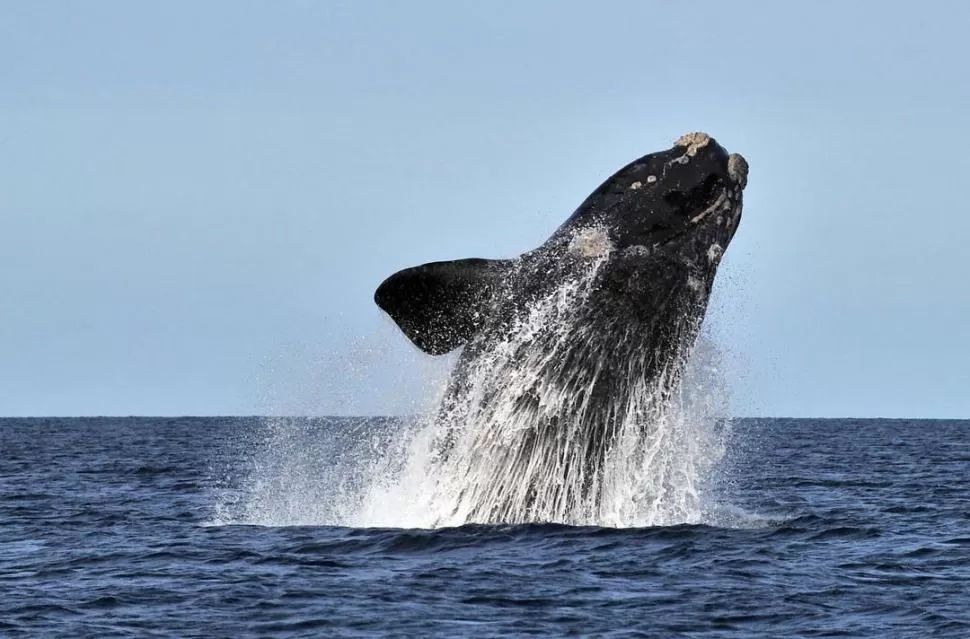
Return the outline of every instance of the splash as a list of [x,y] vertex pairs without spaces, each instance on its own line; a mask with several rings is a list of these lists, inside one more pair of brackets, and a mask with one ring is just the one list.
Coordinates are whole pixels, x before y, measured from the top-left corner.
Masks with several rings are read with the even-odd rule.
[[715,348],[703,339],[693,366],[685,367],[686,347],[654,376],[644,374],[653,363],[642,343],[642,327],[596,325],[583,316],[603,259],[541,300],[489,351],[471,359],[433,417],[429,416],[407,435],[402,465],[373,466],[373,480],[352,516],[353,525],[438,527],[475,523],[549,522],[620,527],[702,523],[709,514],[707,495],[713,467],[723,455],[727,429]]
[[604,258],[589,261],[589,268],[534,303],[503,339],[467,362],[448,388],[437,387],[437,408],[405,421],[344,423],[281,419],[268,422],[269,436],[254,461],[242,498],[224,506],[216,521],[268,525],[337,525],[359,527],[431,528],[466,524],[543,522],[620,527],[717,523],[716,472],[730,429],[720,353],[702,334],[688,362],[688,348],[683,348],[654,375],[645,374],[651,362],[642,344],[642,327],[593,325],[583,314]]

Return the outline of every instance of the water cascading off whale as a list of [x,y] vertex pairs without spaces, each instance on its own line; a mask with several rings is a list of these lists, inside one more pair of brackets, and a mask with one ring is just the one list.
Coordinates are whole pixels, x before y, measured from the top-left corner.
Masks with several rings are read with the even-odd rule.
[[699,331],[720,259],[738,227],[749,166],[741,155],[729,153],[705,133],[689,133],[668,150],[650,154],[628,164],[599,186],[543,245],[510,260],[468,259],[430,263],[396,272],[378,287],[374,299],[415,345],[428,354],[439,355],[463,347],[437,414],[434,468],[454,521],[492,523],[544,521],[587,524],[605,518],[605,494],[625,479],[616,464],[651,464],[650,428],[665,409],[682,376],[685,361]]

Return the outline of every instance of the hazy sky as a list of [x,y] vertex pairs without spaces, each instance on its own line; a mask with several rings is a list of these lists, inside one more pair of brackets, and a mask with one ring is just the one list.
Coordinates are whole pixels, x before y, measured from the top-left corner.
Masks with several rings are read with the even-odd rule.
[[969,3],[949,2],[248,2],[8,2],[0,20],[0,415],[170,414],[396,411],[413,399],[423,360],[372,303],[373,289],[385,276],[402,267],[444,258],[510,256],[539,244],[607,175],[636,156],[663,148],[687,130],[705,130],[752,164],[744,216],[719,277],[708,329],[730,362],[728,381],[738,414],[828,416],[970,416],[970,206],[966,203],[970,162]]

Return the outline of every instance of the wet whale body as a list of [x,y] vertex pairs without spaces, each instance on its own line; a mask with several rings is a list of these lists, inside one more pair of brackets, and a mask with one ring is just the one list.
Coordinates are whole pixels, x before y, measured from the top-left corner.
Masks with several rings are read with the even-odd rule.
[[543,245],[512,259],[467,259],[429,263],[394,273],[378,287],[374,299],[419,349],[436,356],[464,346],[439,407],[434,453],[440,479],[436,489],[446,494],[453,521],[502,522],[556,521],[566,523],[600,522],[617,505],[608,499],[657,453],[650,434],[676,391],[707,306],[718,265],[738,227],[749,166],[741,155],[729,153],[706,133],[688,133],[667,150],[645,155],[620,169],[595,190]]

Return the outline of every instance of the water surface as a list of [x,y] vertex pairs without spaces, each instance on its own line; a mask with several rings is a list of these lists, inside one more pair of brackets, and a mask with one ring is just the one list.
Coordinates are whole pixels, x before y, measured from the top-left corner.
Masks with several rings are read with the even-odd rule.
[[738,420],[729,447],[708,490],[704,523],[622,529],[555,525],[467,526],[440,529],[358,528],[334,524],[332,468],[356,463],[337,449],[346,440],[377,447],[398,425],[392,420],[265,420],[254,418],[0,419],[0,636],[130,636],[543,636],[574,635],[726,637],[779,636],[970,637],[970,422],[905,420]]

